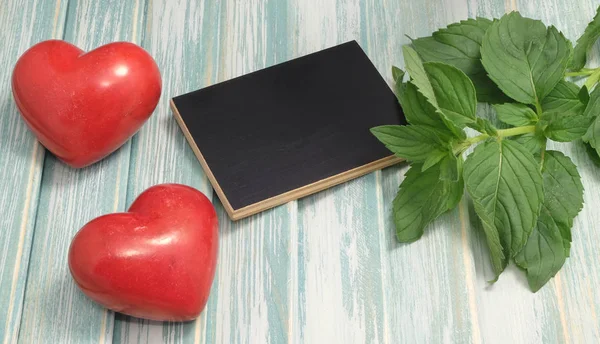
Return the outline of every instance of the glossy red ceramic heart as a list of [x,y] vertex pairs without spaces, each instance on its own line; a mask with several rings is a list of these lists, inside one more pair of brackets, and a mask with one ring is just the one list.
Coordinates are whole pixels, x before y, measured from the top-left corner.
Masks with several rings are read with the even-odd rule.
[[180,184],[162,184],[147,189],[134,202],[126,213],[117,213],[99,217],[86,224],[76,235],[71,244],[68,259],[70,271],[76,283],[85,294],[97,302],[112,310],[137,317],[155,320],[184,321],[196,318],[206,305],[215,271],[218,249],[218,222],[216,213],[210,201],[198,190]]
[[86,53],[73,45],[60,40],[49,40],[34,45],[21,56],[14,67],[12,82],[13,95],[22,117],[41,143],[61,160],[74,167],[84,167],[104,158],[122,145],[138,130],[154,111],[161,93],[161,77],[156,63],[146,51],[134,44],[122,42],[108,44]]

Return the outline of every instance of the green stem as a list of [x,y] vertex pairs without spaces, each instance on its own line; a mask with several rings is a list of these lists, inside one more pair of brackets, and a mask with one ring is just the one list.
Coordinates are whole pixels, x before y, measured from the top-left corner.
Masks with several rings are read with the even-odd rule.
[[568,77],[584,76],[588,76],[594,73],[594,70],[581,70],[583,71],[573,72],[568,72],[564,75]]
[[498,136],[502,138],[503,137],[507,137],[531,133],[535,132],[535,128],[537,128],[533,125],[529,125],[531,126],[524,126],[506,129],[498,130]]
[[592,89],[592,88],[600,79],[600,69],[596,70],[595,70],[591,76],[586,80],[585,85],[587,87],[588,91]]
[[[532,126],[524,126],[506,129],[502,129],[497,131],[497,136],[500,138],[521,135],[535,132],[535,126],[531,125]],[[472,137],[454,147],[453,152],[455,155],[459,155],[466,151],[470,146],[474,144],[490,138],[489,134],[480,134],[480,135]]]

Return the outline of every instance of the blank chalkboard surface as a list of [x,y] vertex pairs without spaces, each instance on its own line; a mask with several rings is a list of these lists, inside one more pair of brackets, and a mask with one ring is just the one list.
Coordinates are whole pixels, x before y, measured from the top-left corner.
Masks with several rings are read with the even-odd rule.
[[235,220],[248,216],[399,162],[369,131],[371,127],[387,124],[406,124],[402,111],[391,89],[356,42],[352,41],[173,98],[171,104],[176,118],[230,217]]

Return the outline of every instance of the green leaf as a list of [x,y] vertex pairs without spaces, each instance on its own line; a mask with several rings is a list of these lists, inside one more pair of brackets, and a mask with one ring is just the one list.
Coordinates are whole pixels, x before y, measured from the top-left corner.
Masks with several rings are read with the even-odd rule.
[[556,112],[551,112],[543,114],[543,121],[548,124],[545,127],[543,132],[546,137],[552,140],[562,142],[570,142],[580,138],[584,135],[590,126],[592,118],[581,115],[566,116],[562,113]]
[[542,105],[543,112],[557,111],[557,112],[577,114],[582,114],[587,103],[583,103],[579,96],[580,88],[574,83],[563,80],[561,80],[556,86],[543,100]]
[[593,120],[591,124],[582,138],[584,142],[588,143],[597,153],[600,157],[600,115]]
[[521,103],[528,104],[539,104],[554,88],[558,82],[564,78],[566,67],[572,52],[571,43],[554,27],[546,28],[542,22],[528,18],[524,18],[516,11],[503,16],[500,20],[494,22],[485,34],[481,50],[483,65],[490,77],[508,96]]
[[406,83],[403,83],[403,80],[405,73],[404,71],[397,67],[393,66],[392,69],[392,73],[394,81],[394,92],[399,102],[401,102],[401,99],[405,91],[406,85]]
[[408,171],[397,195],[393,202],[394,214],[394,220],[396,227],[396,232],[398,241],[403,242],[412,242],[418,240],[422,235],[425,227],[432,221],[442,214],[456,205],[461,198],[456,195],[462,195],[464,185],[461,177],[458,182],[453,182],[446,180],[440,180],[440,164],[435,165],[423,172],[421,164],[413,164]]
[[[400,97],[400,101],[407,121],[412,124],[420,124],[432,127],[444,132],[448,131],[460,140],[464,140],[467,137],[464,131],[449,120],[438,107],[434,92],[424,67],[415,51],[405,46],[405,54],[404,58],[406,61],[408,72],[418,76],[419,80],[415,79],[411,74],[412,81],[408,82]],[[427,94],[430,94],[431,99],[427,100]]]
[[415,125],[400,126],[398,125],[386,125],[377,127],[371,129],[371,132],[391,151],[397,156],[407,160],[420,162],[426,160],[430,155],[434,154],[445,153],[447,144],[452,137],[427,127]]
[[581,210],[583,206],[583,187],[577,168],[569,157],[557,151],[546,151],[543,170],[544,196],[544,203],[536,225],[524,248],[515,258],[516,263],[527,271],[527,276],[530,287],[533,291],[537,291],[552,277],[559,271],[569,254],[571,239],[571,228],[573,224],[573,220]]
[[570,68],[574,71],[579,71],[585,66],[587,57],[587,52],[594,44],[600,36],[600,8],[598,8],[596,14],[591,22],[589,23],[581,37],[577,41],[574,51],[573,58],[570,64]]
[[448,153],[449,152],[442,151],[438,151],[428,155],[424,162],[422,167],[422,171],[425,171],[438,163],[443,159],[447,157]]
[[427,126],[442,131],[448,131],[449,129],[436,110],[417,89],[417,87],[412,82],[408,82],[405,91],[400,100],[405,117],[410,124]]
[[468,123],[472,123],[476,121],[476,112],[477,102],[475,88],[469,78],[461,71],[455,67],[446,64],[435,62],[426,62],[424,68],[428,77],[434,93],[434,99],[428,99],[433,105],[438,107],[447,118],[460,127],[464,127]]
[[442,62],[453,66],[464,72],[472,81],[477,91],[477,100],[485,102],[500,102],[507,101],[507,98],[489,78],[486,73],[481,63],[480,47],[482,43],[484,35],[492,22],[485,18],[479,18],[475,19],[469,19],[452,24],[433,33],[432,37],[426,37],[413,40],[412,43],[415,49],[425,62]]
[[[457,164],[458,180],[454,182],[446,181],[451,187],[448,188],[447,203],[447,209],[450,210],[455,208],[461,200],[464,193],[464,188],[463,169],[464,161],[462,155],[457,157]],[[443,181],[442,177],[439,178]]]
[[584,116],[591,117],[595,117],[600,115],[600,88],[595,88],[589,96],[589,101],[583,113]]
[[542,209],[536,225],[531,234],[524,249],[514,258],[517,265],[526,270],[528,283],[532,291],[536,292],[554,276],[561,268],[566,260],[567,255],[563,246],[563,239],[557,226],[553,220],[551,215],[544,206]]
[[531,134],[527,134],[516,137],[513,141],[517,142],[527,149],[533,156],[537,159],[541,153],[542,148],[544,144],[545,137],[541,135],[534,133]]
[[392,74],[394,82],[397,83],[399,82],[402,83],[403,78],[405,74],[405,72],[401,69],[395,66],[392,66]]
[[544,184],[546,196],[545,206],[549,211],[557,224],[564,238],[571,242],[571,235],[570,231],[573,224],[573,220],[581,210],[583,206],[583,186],[576,166],[571,159],[560,152],[556,151],[546,151],[544,167]]
[[490,249],[493,267],[497,276],[504,270],[509,258],[517,254],[525,244],[536,222],[543,199],[543,182],[538,163],[527,149],[515,141],[509,140],[489,140],[476,147],[474,151],[467,159],[464,166],[464,176],[467,189],[474,203],[476,212],[482,221]]
[[600,157],[600,88],[597,88],[590,94],[590,98],[583,115],[590,118],[594,118],[591,124],[582,138],[584,142],[588,143],[597,153]]
[[415,50],[407,46],[403,46],[403,54],[406,68],[411,78],[411,81],[417,88],[436,109],[438,105],[435,99],[435,95],[433,89],[426,72],[422,62],[420,58]]
[[440,165],[440,180],[446,180],[456,182],[459,178],[459,162],[456,156],[452,152],[448,152],[445,157],[441,160]]
[[536,113],[529,107],[523,104],[515,103],[508,103],[504,104],[497,104],[493,106],[496,111],[498,119],[499,120],[504,123],[515,126],[525,126],[534,124],[538,121],[538,117]]
[[476,117],[476,122],[467,124],[467,126],[480,132],[488,134],[490,136],[497,136],[497,128],[487,119],[478,117],[477,119]]
[[466,134],[461,130],[465,123],[474,121],[475,111],[477,102],[474,88],[471,82],[465,74],[456,68],[442,63],[435,63],[431,62],[423,64],[415,51],[411,47],[403,46],[405,62],[411,78],[411,82],[416,86],[418,90],[434,108],[445,124],[454,134],[457,137],[464,138]]
[[584,84],[584,87],[583,85],[578,93],[578,97],[581,103],[583,103],[585,107],[589,103],[590,97],[590,95],[588,91],[588,89]]

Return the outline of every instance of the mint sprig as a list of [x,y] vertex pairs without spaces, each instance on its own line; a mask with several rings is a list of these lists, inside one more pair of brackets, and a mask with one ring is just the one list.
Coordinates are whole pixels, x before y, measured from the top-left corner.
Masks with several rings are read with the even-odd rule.
[[[373,134],[393,152],[411,164],[393,204],[397,239],[401,242],[411,242],[420,238],[429,224],[446,211],[455,208],[463,196],[465,187],[483,226],[489,248],[491,262],[497,279],[511,260],[526,272],[531,290],[537,291],[561,269],[570,253],[572,222],[583,207],[583,187],[575,164],[561,152],[546,149],[547,141],[569,142],[582,139],[600,156],[600,87],[595,87],[600,79],[600,68],[584,68],[587,52],[600,36],[600,24],[598,13],[575,46],[554,26],[547,27],[540,21],[523,17],[517,12],[511,12],[498,19],[468,19],[436,31],[432,36],[414,39],[403,50],[407,75],[398,67],[392,67],[395,92],[410,125],[404,126],[385,126],[372,128]],[[498,129],[488,120],[477,116],[477,101],[492,103],[498,119],[504,126]],[[569,77],[586,78],[584,88],[564,79]],[[467,136],[467,127],[480,133],[473,136]],[[465,157],[466,152],[474,147],[473,152]]]

